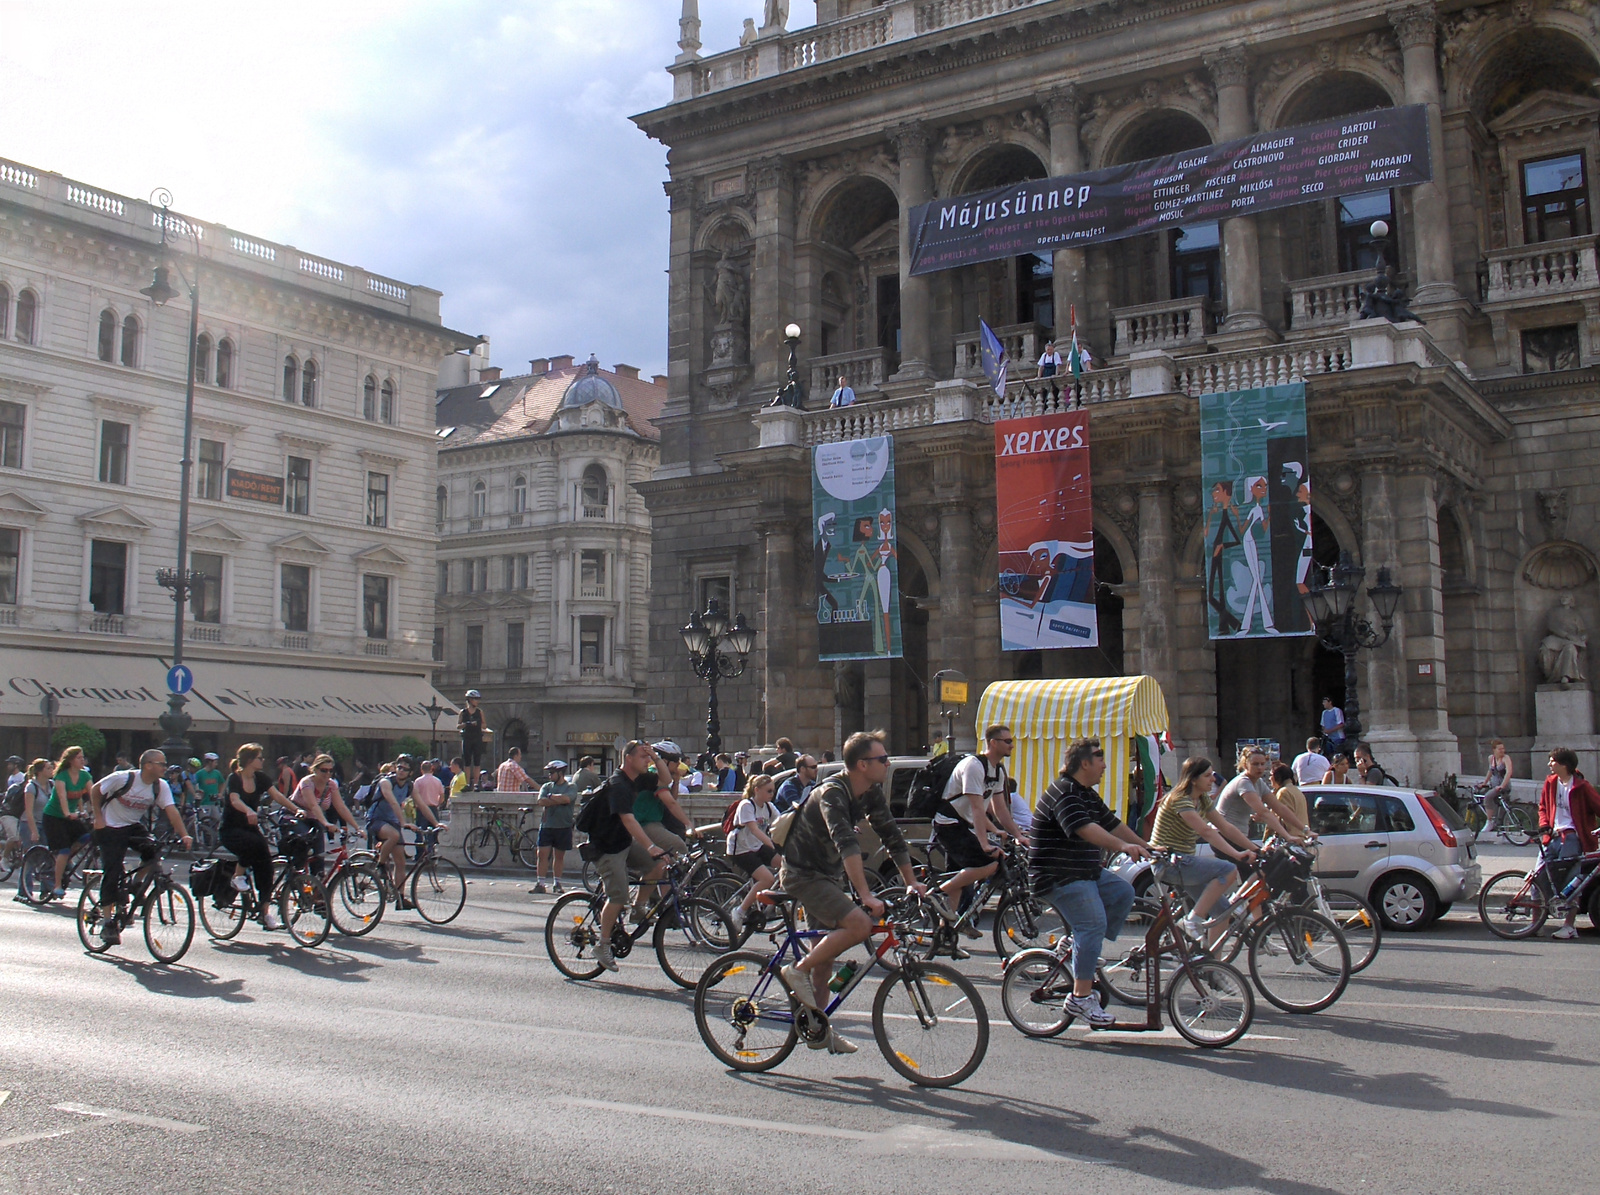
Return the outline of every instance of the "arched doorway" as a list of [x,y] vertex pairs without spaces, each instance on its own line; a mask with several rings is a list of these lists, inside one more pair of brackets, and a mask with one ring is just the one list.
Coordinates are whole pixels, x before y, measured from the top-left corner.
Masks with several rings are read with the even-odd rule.
[[915,753],[929,745],[928,713],[930,705],[929,627],[931,606],[928,582],[920,561],[911,552],[901,551],[899,577],[902,617],[902,658],[891,661],[893,732],[891,736],[891,750]]
[[[980,319],[996,329],[1035,324],[1052,329],[1056,321],[1053,306],[1053,255],[1029,253],[1019,257],[950,271],[951,299],[956,333],[977,333]],[[961,170],[950,193],[967,194],[1047,177],[1047,167],[1033,152],[1021,146],[1002,143],[980,153]]]
[[844,182],[826,198],[812,219],[807,249],[810,265],[811,303],[817,325],[815,342],[820,357],[879,348],[890,354],[889,370],[898,365],[900,326],[898,246],[898,201],[892,188],[877,178],[859,175]]
[[1118,553],[1109,539],[1097,531],[1094,537],[1094,568],[1096,587],[1096,610],[1099,644],[1096,648],[1057,649],[1011,653],[1013,679],[1108,677],[1126,675],[1123,624],[1125,602],[1119,591],[1124,582],[1124,572]]

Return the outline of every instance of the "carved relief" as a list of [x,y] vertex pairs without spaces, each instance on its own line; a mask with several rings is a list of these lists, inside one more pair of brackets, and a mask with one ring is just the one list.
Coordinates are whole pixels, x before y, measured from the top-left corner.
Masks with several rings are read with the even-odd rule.
[[1079,122],[1079,93],[1077,85],[1069,83],[1051,90],[1044,98],[1042,108],[1049,124],[1053,126],[1060,123],[1075,125]]
[[1243,87],[1249,84],[1249,61],[1243,46],[1233,45],[1207,56],[1203,60],[1217,88],[1238,86]]
[[767,190],[794,185],[794,171],[788,162],[780,157],[771,157],[758,160],[750,164],[750,179],[755,190]]
[[1556,540],[1565,539],[1570,507],[1568,495],[1566,489],[1537,490],[1536,499],[1539,518],[1546,531],[1547,537]]
[[1139,537],[1138,496],[1131,487],[1119,485],[1097,487],[1095,494],[1095,509],[1110,519],[1123,533],[1131,544],[1137,544]]
[[1282,88],[1289,78],[1309,66],[1314,66],[1313,75],[1360,67],[1363,60],[1378,67],[1396,84],[1403,78],[1403,58],[1396,37],[1388,31],[1374,30],[1360,37],[1319,43],[1312,52],[1294,51],[1276,56],[1257,70],[1259,80],[1254,91],[1255,111],[1264,122]]

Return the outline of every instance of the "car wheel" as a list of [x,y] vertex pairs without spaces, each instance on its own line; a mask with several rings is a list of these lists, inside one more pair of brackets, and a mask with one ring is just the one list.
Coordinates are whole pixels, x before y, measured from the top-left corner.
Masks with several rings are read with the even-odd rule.
[[1438,914],[1438,902],[1432,886],[1424,877],[1413,872],[1401,871],[1383,877],[1371,891],[1370,902],[1375,908],[1385,929],[1402,932],[1420,930],[1432,922]]

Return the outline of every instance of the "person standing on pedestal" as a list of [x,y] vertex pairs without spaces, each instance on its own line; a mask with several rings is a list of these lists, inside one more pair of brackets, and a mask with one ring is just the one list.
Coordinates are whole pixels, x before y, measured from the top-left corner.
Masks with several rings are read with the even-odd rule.
[[482,764],[485,717],[479,703],[481,695],[477,689],[466,691],[464,708],[458,713],[457,728],[462,740],[462,759],[467,771],[467,788],[477,789]]

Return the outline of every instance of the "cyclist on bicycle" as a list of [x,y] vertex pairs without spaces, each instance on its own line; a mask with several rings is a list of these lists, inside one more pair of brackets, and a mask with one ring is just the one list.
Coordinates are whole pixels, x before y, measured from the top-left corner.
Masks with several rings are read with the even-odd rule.
[[92,779],[89,769],[85,766],[83,748],[69,745],[63,752],[55,769],[51,787],[53,791],[44,809],[44,828],[47,844],[55,856],[55,874],[51,899],[65,898],[64,877],[73,849],[90,834],[84,822],[88,809],[86,802]]
[[[1279,837],[1298,843],[1305,842],[1306,827],[1295,819],[1293,813],[1275,797],[1268,775],[1268,760],[1264,751],[1254,745],[1241,750],[1237,765],[1237,775],[1222,790],[1217,799],[1217,811],[1237,830],[1248,838],[1251,820],[1263,824]],[[1290,823],[1298,824],[1299,834],[1287,828]]]
[[[405,847],[402,830],[405,825],[403,806],[411,791],[414,760],[410,755],[402,754],[394,761],[392,773],[379,779],[368,813],[367,836],[377,855],[380,867],[388,861],[393,878],[396,908],[403,909],[408,906],[403,896],[406,867]],[[427,816],[433,817],[430,809]]]
[[[674,857],[685,850],[685,837],[694,837],[695,833],[689,818],[678,801],[677,780],[682,762],[682,751],[674,741],[662,740],[651,745],[657,781],[653,787],[647,786],[638,791],[632,814],[650,842]],[[638,888],[632,913],[636,924],[644,917],[652,889],[642,882]],[[629,865],[640,872],[650,867],[649,858],[638,849],[632,849],[629,858]],[[677,832],[666,823],[670,815]]]
[[611,948],[612,931],[628,902],[629,864],[636,859],[643,874],[640,886],[643,891],[660,879],[668,852],[653,841],[635,817],[636,802],[649,788],[658,800],[671,798],[671,772],[647,742],[631,741],[626,745],[620,765],[593,800],[605,802],[600,811],[600,820],[588,836],[598,854],[595,863],[606,897],[601,913],[601,933],[594,960],[611,972],[619,970]]
[[297,814],[300,810],[269,779],[264,767],[264,746],[248,742],[238,748],[226,784],[226,802],[219,831],[219,841],[237,860],[232,885],[239,892],[249,891],[249,884],[244,875],[246,867],[254,874],[261,924],[265,930],[276,930],[280,924],[271,902],[275,876],[272,852],[258,827],[263,797]]
[[154,866],[160,850],[142,819],[152,807],[162,809],[186,852],[192,845],[168,785],[162,777],[167,762],[162,751],[153,749],[141,754],[138,769],[112,773],[88,788],[93,817],[94,837],[102,862],[101,907],[101,937],[109,946],[121,943],[115,900],[125,874],[124,855],[130,848],[140,854],[140,874]]
[[752,886],[739,905],[729,910],[728,921],[736,934],[742,929],[746,915],[761,892],[774,886],[775,878],[771,866],[779,851],[768,833],[776,811],[774,777],[757,773],[748,779],[733,814],[732,829],[727,838],[726,853],[729,860],[753,880]]
[[316,877],[322,875],[327,836],[334,832],[334,825],[327,819],[330,812],[346,825],[352,834],[360,834],[360,826],[344,803],[337,784],[333,778],[334,760],[328,754],[320,754],[314,760],[310,774],[299,782],[292,796],[293,801],[307,818],[316,823],[318,830],[311,838],[311,871]]
[[[846,741],[842,754],[846,770],[820,782],[796,815],[784,844],[780,881],[784,890],[801,905],[812,928],[830,930],[798,964],[783,967],[783,978],[798,999],[819,1010],[826,1005],[833,961],[846,950],[867,940],[885,907],[868,886],[857,828],[864,819],[869,822],[895,863],[907,888],[923,896],[928,889],[914,877],[908,846],[895,821],[882,788],[889,762],[883,732],[857,732]],[[830,1029],[827,1042],[808,1043],[815,1049],[827,1048],[830,1053],[854,1053],[857,1046]],[[863,906],[858,908],[841,881],[847,879]]]
[[[54,764],[49,759],[39,758],[28,765],[23,788],[23,813],[18,825],[27,826],[28,838],[35,842],[43,835],[43,815],[48,800],[52,799]],[[19,875],[17,891],[14,900],[21,903],[28,903],[28,898],[24,895],[26,875]]]
[[[1004,760],[1012,754],[1014,739],[1011,729],[997,724],[985,730],[985,753],[966,757],[955,765],[942,795],[945,803],[932,819],[935,840],[942,849],[948,866],[959,871],[930,894],[936,908],[946,920],[956,922],[967,887],[995,874],[1002,849],[989,840],[992,820],[1019,842],[1024,839],[1011,813]],[[970,938],[982,937],[976,916],[960,926],[963,934]]]
[[[1250,867],[1255,861],[1250,841],[1218,812],[1210,798],[1212,763],[1208,758],[1185,759],[1177,785],[1159,802],[1150,840],[1153,846],[1172,852],[1166,872],[1177,877],[1178,886],[1196,901],[1183,926],[1190,937],[1201,937],[1211,908],[1239,881],[1239,871],[1233,860]],[[1201,838],[1211,846],[1214,855],[1204,856],[1196,852]]]
[[1487,814],[1487,820],[1482,832],[1485,836],[1496,829],[1501,799],[1510,802],[1512,791],[1513,765],[1503,740],[1496,739],[1491,742],[1492,753],[1488,761],[1488,769],[1483,780],[1474,786],[1474,791],[1481,794]]
[[1103,851],[1123,852],[1135,859],[1146,857],[1151,846],[1110,811],[1094,788],[1106,771],[1105,755],[1098,739],[1082,737],[1070,743],[1060,776],[1039,800],[1034,811],[1030,876],[1035,894],[1050,902],[1072,930],[1073,993],[1065,1000],[1064,1011],[1092,1025],[1114,1024],[1115,1016],[1103,1010],[1093,988],[1103,940],[1117,940],[1135,901],[1132,884],[1103,866]]

